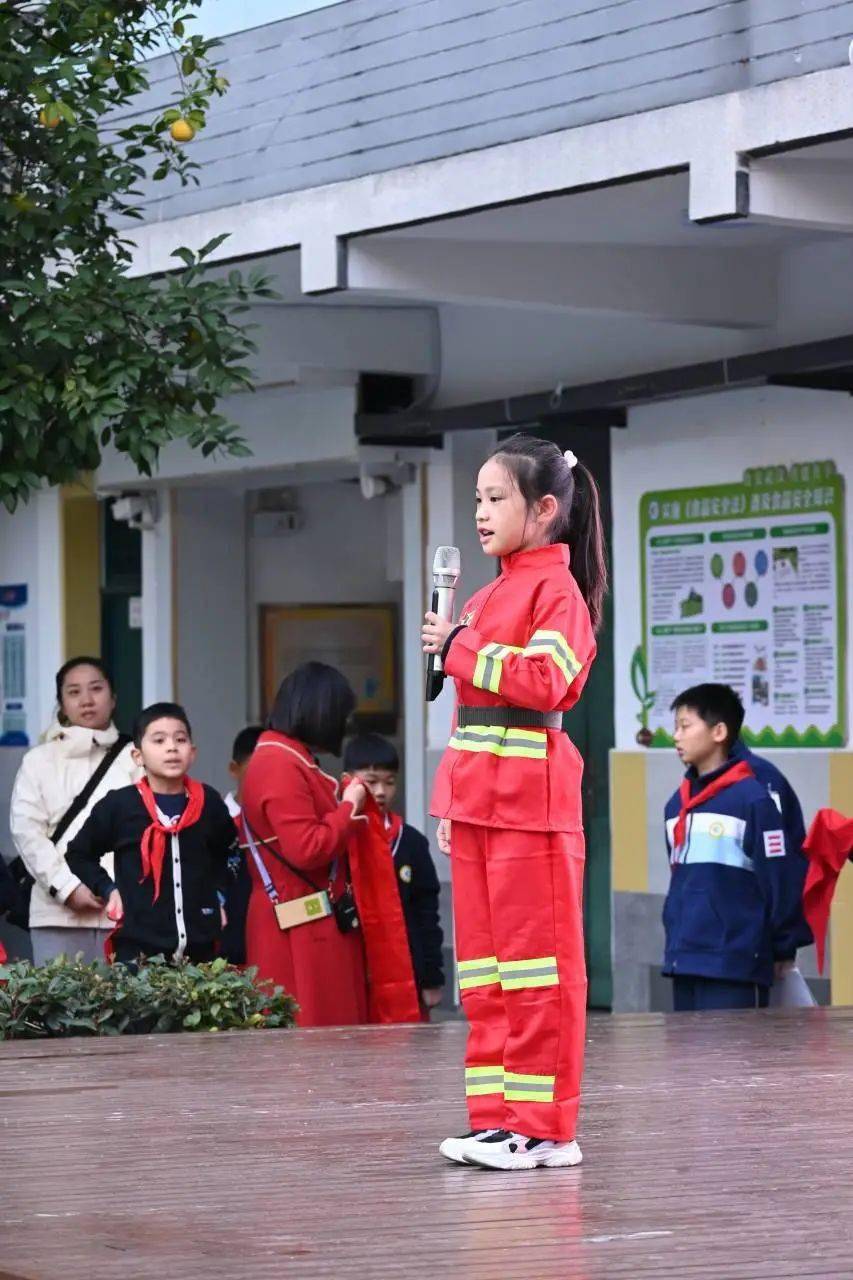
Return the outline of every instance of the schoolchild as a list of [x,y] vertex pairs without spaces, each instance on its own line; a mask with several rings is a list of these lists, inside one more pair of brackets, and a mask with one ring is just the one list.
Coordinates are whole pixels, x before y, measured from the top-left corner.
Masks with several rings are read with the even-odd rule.
[[452,1161],[508,1170],[577,1165],[582,1159],[576,1139],[585,1028],[586,984],[582,921],[584,850],[581,803],[582,758],[562,728],[562,715],[578,701],[590,670],[606,587],[606,566],[597,485],[587,469],[551,442],[518,434],[500,444],[478,472],[475,524],[484,553],[500,560],[500,575],[465,604],[455,627],[429,612],[422,632],[425,652],[442,654],[444,670],[454,680],[457,702],[453,732],[438,772],[432,799],[440,846],[450,853],[460,991],[470,1026],[465,1075],[471,1133],[443,1142],[440,1153]]
[[224,802],[234,822],[238,835],[238,842],[231,850],[228,861],[228,875],[223,904],[226,918],[222,936],[221,953],[231,964],[244,965],[246,960],[246,943],[245,938],[246,920],[252,882],[246,859],[246,841],[242,823],[242,785],[250,760],[263,730],[260,725],[250,725],[239,731],[233,743],[229,772],[234,781],[234,789],[225,795]]
[[[107,914],[117,925],[110,939],[110,952],[115,960],[131,963],[139,958],[161,954],[172,960],[208,961],[216,957],[223,921],[219,895],[225,892],[228,854],[236,838],[234,824],[218,791],[187,776],[196,754],[187,713],[178,704],[163,702],[147,707],[137,719],[133,733],[133,759],[145,771],[140,783],[109,792],[95,807],[65,854],[70,869],[106,906]],[[113,877],[100,865],[100,858],[111,849],[115,853]]]
[[373,796],[382,818],[390,853],[393,858],[420,1000],[426,1011],[440,1004],[444,982],[442,953],[443,935],[439,920],[440,884],[425,836],[405,821],[393,808],[399,773],[399,757],[394,745],[378,733],[365,733],[350,740],[346,745],[343,761],[344,772],[361,780]]
[[746,755],[736,748],[744,716],[742,703],[727,686],[704,684],[686,690],[674,700],[676,750],[687,771],[680,787],[665,806],[666,836],[672,873],[663,911],[665,934],[664,975],[673,979],[673,1003],[676,1011],[754,1008],[766,1005],[772,980],[794,964],[797,947],[811,940],[802,912],[803,862],[800,851],[790,846],[780,811]]

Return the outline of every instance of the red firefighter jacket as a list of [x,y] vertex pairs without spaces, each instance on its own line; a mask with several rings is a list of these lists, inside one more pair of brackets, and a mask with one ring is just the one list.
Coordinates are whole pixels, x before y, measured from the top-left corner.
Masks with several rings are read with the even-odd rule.
[[[444,657],[444,671],[454,679],[457,704],[476,707],[518,707],[539,711],[567,711],[578,701],[595,654],[595,641],[586,604],[569,569],[569,550],[565,544],[555,544],[502,558],[500,576],[466,602],[460,615],[462,626],[452,638]],[[495,828],[579,833],[582,829],[581,796],[582,757],[562,730],[469,725],[460,729],[454,716],[454,730],[436,777],[431,804],[432,815]]]

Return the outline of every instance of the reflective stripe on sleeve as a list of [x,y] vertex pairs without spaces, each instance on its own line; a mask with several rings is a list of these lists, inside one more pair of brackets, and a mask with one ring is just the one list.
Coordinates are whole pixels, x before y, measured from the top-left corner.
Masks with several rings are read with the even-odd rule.
[[579,661],[563,635],[559,631],[539,630],[532,637],[523,651],[525,657],[543,654],[549,655],[566,680],[569,685],[583,668]]
[[559,979],[556,956],[548,956],[524,960],[501,962],[498,965],[502,990],[507,991],[557,986]]

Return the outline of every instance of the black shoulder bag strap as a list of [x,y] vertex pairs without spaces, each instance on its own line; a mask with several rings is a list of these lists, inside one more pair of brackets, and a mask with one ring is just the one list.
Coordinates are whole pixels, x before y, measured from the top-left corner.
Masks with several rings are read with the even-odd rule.
[[75,798],[60,820],[50,838],[52,844],[57,845],[76,818],[85,808],[98,786],[120,754],[131,740],[129,736],[121,734],[106,754],[83,788]]

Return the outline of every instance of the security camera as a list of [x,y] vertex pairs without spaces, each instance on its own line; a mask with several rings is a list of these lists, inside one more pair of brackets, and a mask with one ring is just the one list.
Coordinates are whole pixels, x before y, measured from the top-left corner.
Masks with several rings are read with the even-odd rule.
[[359,478],[361,492],[364,499],[368,500],[387,495],[393,487],[389,479],[385,476],[368,474],[362,471]]
[[156,495],[129,494],[122,494],[113,501],[112,508],[113,518],[120,522],[126,523],[132,528],[140,530],[152,530],[155,526],[157,517]]

